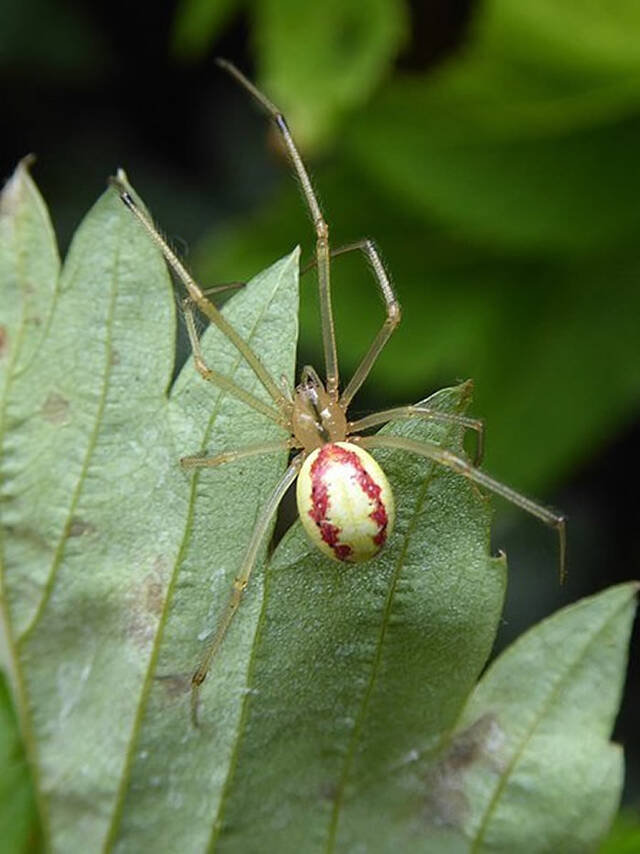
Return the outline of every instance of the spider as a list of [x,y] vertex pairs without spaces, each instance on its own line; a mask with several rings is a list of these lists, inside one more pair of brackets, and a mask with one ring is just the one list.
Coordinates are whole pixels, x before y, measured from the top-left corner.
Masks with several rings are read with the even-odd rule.
[[[329,230],[305,166],[281,111],[231,63],[220,58],[218,62],[262,107],[280,132],[314,227],[316,239],[315,258],[307,268],[317,267],[322,335],[326,378],[324,383],[312,366],[303,367],[299,384],[292,390],[276,382],[256,354],[202,290],[129,192],[120,174],[111,180],[124,204],[138,219],[188,292],[183,308],[195,366],[202,377],[279,425],[288,436],[278,441],[224,452],[211,457],[183,457],[180,462],[186,468],[209,467],[286,449],[293,453],[289,465],[263,506],[218,624],[191,679],[191,715],[197,726],[199,691],[241,602],[262,545],[281,500],[295,481],[299,517],[312,544],[328,557],[347,564],[370,560],[382,549],[393,528],[395,512],[393,494],[386,475],[368,451],[377,448],[391,448],[422,456],[451,469],[524,510],[559,531],[561,580],[565,572],[565,516],[552,511],[489,476],[478,468],[482,449],[483,425],[479,420],[418,405],[390,408],[352,421],[348,420],[348,408],[401,319],[400,307],[374,242],[367,239],[330,251]],[[367,258],[384,301],[387,316],[347,385],[341,392],[330,287],[330,258],[349,251],[361,251]],[[195,307],[223,332],[249,365],[272,401],[266,403],[205,363],[196,328]],[[477,432],[477,454],[474,464],[435,443],[388,435],[361,435],[365,431],[396,419],[422,418],[454,424]]]

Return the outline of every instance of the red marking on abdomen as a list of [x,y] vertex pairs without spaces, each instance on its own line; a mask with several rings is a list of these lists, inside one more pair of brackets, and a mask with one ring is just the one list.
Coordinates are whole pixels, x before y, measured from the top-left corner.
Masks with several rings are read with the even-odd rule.
[[366,470],[357,454],[338,445],[330,443],[322,447],[310,469],[312,509],[308,513],[318,527],[323,541],[331,547],[339,560],[349,561],[354,550],[347,544],[341,544],[339,540],[341,532],[340,528],[328,521],[327,517],[330,504],[329,494],[325,476],[330,464],[335,463],[352,467],[357,483],[363,491],[375,504],[374,510],[368,515],[378,527],[378,532],[372,538],[375,545],[381,548],[387,538],[388,515],[380,496],[381,488]]

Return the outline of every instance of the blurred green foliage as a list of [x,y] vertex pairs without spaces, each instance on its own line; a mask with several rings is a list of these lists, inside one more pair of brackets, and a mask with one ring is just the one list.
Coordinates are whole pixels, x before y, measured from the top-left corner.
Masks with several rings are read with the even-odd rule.
[[[293,125],[300,128],[300,141],[305,149],[318,147],[334,136],[341,121],[350,110],[365,103],[382,77],[389,71],[393,60],[405,40],[408,11],[403,0],[368,0],[364,8],[361,0],[327,0],[321,3],[300,3],[295,0],[257,0],[251,5],[252,21],[252,37],[264,84],[273,98],[281,100]],[[202,0],[183,0],[178,12],[174,44],[176,52],[183,57],[199,56],[207,50],[230,13],[248,5],[235,0],[213,3]]]
[[640,816],[637,811],[627,810],[622,810],[616,820],[608,838],[603,844],[599,850],[599,854],[636,854],[640,849]]
[[[640,337],[637,333],[640,262],[635,236],[640,232],[640,176],[635,163],[640,144],[640,52],[633,35],[640,21],[637,4],[576,4],[495,0],[481,4],[463,49],[433,72],[397,74],[337,129],[335,117],[324,117],[325,129],[309,131],[303,117],[311,112],[319,122],[325,115],[305,81],[313,79],[332,90],[332,71],[325,73],[320,52],[280,45],[267,62],[258,52],[259,80],[293,117],[292,128],[304,151],[307,135],[324,139],[333,131],[330,161],[314,170],[336,246],[364,235],[378,237],[404,308],[404,323],[378,365],[369,388],[371,397],[413,399],[453,377],[476,379],[476,408],[489,422],[488,467],[531,491],[556,483],[632,416],[640,398]],[[207,282],[252,275],[296,239],[309,251],[313,241],[295,187],[289,186],[253,216],[214,234],[200,246],[198,268]],[[382,317],[364,266],[341,260],[335,265],[340,352],[345,373],[351,371]],[[319,342],[314,303],[307,299],[303,340],[317,360]]]
[[30,773],[24,753],[8,686],[2,673],[0,673],[0,850],[12,854],[39,850],[41,842],[35,802],[31,784]]
[[[0,71],[21,69],[27,73],[42,69],[60,79],[72,77],[81,73],[86,79],[99,76],[109,65],[108,51],[103,34],[89,23],[89,17],[80,5],[72,7],[64,4],[53,4],[47,0],[4,0],[0,5]],[[38,27],[33,26],[34,21],[38,21]]]

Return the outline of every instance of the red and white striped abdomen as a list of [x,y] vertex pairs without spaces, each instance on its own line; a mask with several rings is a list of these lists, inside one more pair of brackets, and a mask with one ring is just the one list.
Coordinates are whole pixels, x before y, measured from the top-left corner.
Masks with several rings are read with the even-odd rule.
[[312,543],[333,559],[349,562],[360,562],[372,558],[383,546],[391,532],[395,516],[394,498],[386,476],[376,461],[359,446],[345,442],[327,444],[312,452],[304,462],[297,481],[297,500],[300,519]]

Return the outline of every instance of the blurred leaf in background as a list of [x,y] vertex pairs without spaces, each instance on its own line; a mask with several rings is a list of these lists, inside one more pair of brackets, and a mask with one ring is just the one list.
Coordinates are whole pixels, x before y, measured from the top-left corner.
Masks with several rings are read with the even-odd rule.
[[4,677],[0,672],[0,850],[9,854],[24,854],[41,850],[41,842],[38,817],[31,780],[32,772],[28,765],[24,752],[10,693]]
[[[433,73],[396,75],[367,109],[356,113],[335,141],[331,167],[318,168],[316,177],[336,245],[366,234],[380,240],[404,307],[404,325],[377,368],[369,390],[390,389],[400,399],[413,399],[449,378],[471,376],[477,381],[476,408],[489,422],[488,466],[531,491],[557,482],[637,411],[640,394],[640,340],[635,319],[640,313],[640,256],[635,238],[640,231],[640,178],[635,158],[640,146],[640,52],[632,36],[640,11],[636,4],[592,5],[584,16],[581,4],[519,3],[495,0],[480,5],[464,50]],[[294,188],[287,188],[251,219],[215,235],[200,246],[199,265],[206,279],[249,275],[278,254],[287,238],[310,243],[308,226]],[[382,313],[364,271],[351,264],[348,275],[337,272],[340,351],[346,373],[351,370]],[[295,78],[322,79],[320,58],[312,51],[299,53]],[[316,106],[299,85],[297,115]],[[310,307],[306,316],[309,336],[319,350]],[[272,76],[259,58],[266,84]],[[306,122],[299,128],[304,146]],[[359,318],[356,329],[346,318]]]
[[608,837],[599,850],[599,854],[636,854],[640,849],[640,813],[627,809],[620,812],[614,824]]
[[[407,30],[407,8],[404,0],[368,0],[365,8],[360,0],[327,0],[321,3],[300,3],[295,0],[257,0],[252,5],[252,37],[264,83],[270,94],[288,114],[288,120],[301,129],[299,141],[306,150],[326,144],[335,134],[346,114],[366,102],[379,82],[391,69],[392,62],[405,41]],[[178,55],[193,57],[205,53],[229,13],[244,5],[232,0],[217,4],[200,0],[182,0],[177,13],[174,46]]]

